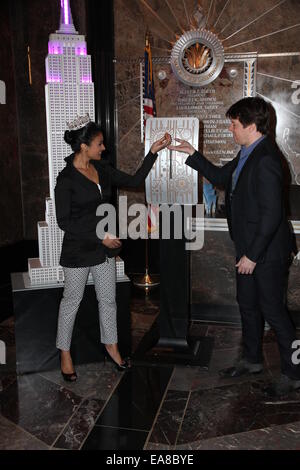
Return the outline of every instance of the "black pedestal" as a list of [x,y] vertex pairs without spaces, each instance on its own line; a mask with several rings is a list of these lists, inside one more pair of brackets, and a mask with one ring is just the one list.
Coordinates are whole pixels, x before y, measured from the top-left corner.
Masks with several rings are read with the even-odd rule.
[[[49,370],[59,367],[59,353],[55,346],[59,304],[63,291],[63,285],[50,285],[46,287],[37,287],[25,288],[23,273],[13,273],[11,277],[12,283],[15,324],[16,352],[16,369],[19,374]],[[84,296],[79,309],[74,326],[71,349],[72,358],[75,364],[98,362],[103,360],[102,347],[100,340],[100,335],[97,302],[93,284],[87,284]],[[116,283],[117,316],[119,346],[122,356],[131,355],[131,345],[130,298],[130,281],[128,280]]]
[[187,335],[168,337],[161,336],[161,332],[157,321],[140,342],[134,356],[134,360],[136,364],[167,365],[185,365],[196,366],[208,369],[213,349],[214,339],[210,337],[192,337]]
[[136,350],[134,358],[137,362],[175,364],[196,365],[207,369],[210,362],[213,346],[213,339],[205,337],[189,337],[188,333],[190,318],[190,257],[185,245],[186,239],[176,239],[173,235],[168,239],[160,239],[160,311],[158,320],[144,337]]

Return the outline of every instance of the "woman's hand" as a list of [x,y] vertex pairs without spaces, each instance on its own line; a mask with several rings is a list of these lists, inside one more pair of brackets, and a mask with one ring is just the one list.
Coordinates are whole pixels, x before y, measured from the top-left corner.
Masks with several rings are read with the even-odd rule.
[[162,138],[158,140],[153,143],[150,150],[154,154],[165,148],[170,145],[172,140],[170,134],[166,133],[165,134]]
[[120,240],[115,236],[109,233],[106,233],[104,240],[102,242],[106,247],[111,248],[117,248],[121,247],[122,244]]
[[195,149],[191,144],[184,140],[176,138],[175,140],[181,144],[176,146],[174,145],[167,146],[169,150],[173,150],[185,153],[187,153],[190,155],[192,155],[195,151]]

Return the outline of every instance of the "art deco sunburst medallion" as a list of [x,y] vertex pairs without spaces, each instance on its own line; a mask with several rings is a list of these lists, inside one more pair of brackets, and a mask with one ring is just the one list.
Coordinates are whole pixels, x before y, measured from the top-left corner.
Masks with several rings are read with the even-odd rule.
[[171,53],[171,64],[173,72],[180,81],[187,85],[195,87],[205,86],[214,81],[220,73],[224,65],[224,52],[222,44],[215,34],[203,28],[204,29],[193,30],[185,32],[177,41],[174,46]]

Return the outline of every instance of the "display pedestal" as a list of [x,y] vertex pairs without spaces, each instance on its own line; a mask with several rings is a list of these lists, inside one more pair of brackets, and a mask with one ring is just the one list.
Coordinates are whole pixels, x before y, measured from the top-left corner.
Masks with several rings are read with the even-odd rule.
[[[27,273],[11,273],[13,299],[15,322],[16,354],[16,369],[18,374],[37,372],[59,368],[59,352],[56,347],[56,332],[59,306],[63,291],[63,284],[56,284],[44,286],[24,287],[28,284]],[[71,353],[74,364],[98,362],[103,360],[103,350],[100,341],[100,336],[97,301],[93,284],[88,282],[75,322],[72,339]],[[117,315],[119,346],[122,355],[126,356],[131,354],[131,324],[129,303],[130,299],[130,280],[125,275],[122,281],[117,281],[116,286]]]
[[201,367],[208,368],[210,362],[213,346],[213,339],[206,337],[189,337],[190,310],[189,281],[190,276],[189,263],[189,253],[185,248],[185,240],[172,238],[167,240],[160,239],[160,311],[157,322],[153,326],[149,332],[145,335],[138,347],[134,356],[135,361],[155,364],[159,363],[192,365]]
[[192,337],[188,336],[176,337],[161,337],[158,323],[155,323],[151,329],[144,337],[140,343],[134,355],[134,360],[136,364],[169,365],[187,365],[201,367],[208,370],[214,343],[214,339],[209,337]]

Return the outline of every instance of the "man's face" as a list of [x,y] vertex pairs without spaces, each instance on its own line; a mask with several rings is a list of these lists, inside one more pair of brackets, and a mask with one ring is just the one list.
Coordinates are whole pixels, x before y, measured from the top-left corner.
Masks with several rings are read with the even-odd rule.
[[240,122],[238,118],[236,119],[231,119],[231,123],[229,127],[229,131],[231,131],[233,135],[234,140],[237,144],[242,145],[248,146],[251,141],[251,135],[253,131],[252,127],[254,126],[251,124],[245,127],[244,128],[241,122]]

